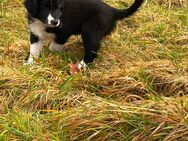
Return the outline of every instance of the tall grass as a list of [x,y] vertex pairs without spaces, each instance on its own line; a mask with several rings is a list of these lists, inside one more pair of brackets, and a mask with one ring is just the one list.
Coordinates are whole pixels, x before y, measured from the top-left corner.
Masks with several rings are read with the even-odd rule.
[[[150,0],[145,1],[145,3],[136,14],[128,19],[118,22],[117,26],[113,33],[104,39],[98,57],[88,71],[74,75],[70,75],[68,65],[68,63],[78,61],[83,55],[82,42],[80,36],[73,36],[65,46],[65,50],[61,53],[52,53],[45,49],[42,56],[36,64],[28,67],[23,65],[24,60],[27,55],[29,48],[29,35],[25,13],[26,13],[21,0],[1,0],[0,3],[0,140],[5,141],[12,140],[27,141],[39,141],[56,140],[54,141],[85,140],[102,141],[106,140],[123,141],[127,140],[138,141],[184,141],[188,140],[188,122],[187,118],[188,106],[188,67],[188,34],[187,30],[188,24],[188,9],[187,2],[183,0],[162,0],[158,1]],[[132,1],[126,0],[111,1],[106,0],[110,5],[119,8],[130,5]],[[48,43],[44,44],[47,48]]]

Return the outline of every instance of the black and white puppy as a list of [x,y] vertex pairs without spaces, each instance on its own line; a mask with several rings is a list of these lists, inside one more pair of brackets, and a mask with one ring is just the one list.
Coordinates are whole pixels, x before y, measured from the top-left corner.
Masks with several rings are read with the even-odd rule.
[[100,42],[104,36],[108,34],[112,31],[115,26],[116,21],[127,17],[136,12],[143,2],[145,0],[135,0],[132,6],[126,9],[121,10],[111,7],[103,2],[99,0],[25,0],[24,4],[28,12],[28,18],[30,30],[30,55],[28,60],[26,64],[33,64],[34,60],[38,58],[43,48],[43,41],[48,39],[52,42],[49,48],[52,51],[60,51],[63,49],[63,45],[71,35],[81,34],[84,45],[85,54],[83,60],[79,63],[78,68],[84,67],[88,64],[92,62],[97,56],[97,52],[100,46]]

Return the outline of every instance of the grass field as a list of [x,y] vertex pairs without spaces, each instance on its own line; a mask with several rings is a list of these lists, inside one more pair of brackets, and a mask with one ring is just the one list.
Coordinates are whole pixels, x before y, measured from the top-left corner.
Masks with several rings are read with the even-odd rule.
[[[188,6],[186,0],[147,0],[145,3],[135,15],[118,23],[114,32],[103,40],[99,56],[89,70],[75,75],[70,75],[69,71],[68,64],[80,60],[83,55],[82,42],[80,36],[72,36],[65,46],[65,51],[61,53],[51,53],[47,48],[42,54],[42,56],[36,64],[28,67],[23,65],[24,60],[29,50],[29,35],[27,22],[25,17],[26,13],[21,0],[0,0],[0,141],[68,141],[72,140],[79,141],[165,141],[188,141],[188,31]],[[106,2],[115,7],[122,8],[131,4],[133,0],[106,0]],[[49,46],[47,42],[45,46]]]

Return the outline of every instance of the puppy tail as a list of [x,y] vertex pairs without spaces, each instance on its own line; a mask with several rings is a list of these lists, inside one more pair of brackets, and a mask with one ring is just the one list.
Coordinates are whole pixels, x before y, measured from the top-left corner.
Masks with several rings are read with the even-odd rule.
[[119,9],[115,9],[115,19],[119,20],[130,16],[137,11],[140,6],[141,6],[144,1],[145,0],[135,0],[134,2],[129,8],[121,10]]

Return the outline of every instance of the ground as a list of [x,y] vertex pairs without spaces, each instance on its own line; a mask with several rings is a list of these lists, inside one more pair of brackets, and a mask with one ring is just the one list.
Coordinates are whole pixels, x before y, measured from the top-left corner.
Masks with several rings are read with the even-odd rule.
[[[162,141],[184,141],[188,140],[188,62],[188,8],[186,0],[146,0],[144,4],[135,15],[127,19],[118,22],[116,28],[111,35],[107,36],[102,42],[100,51],[98,57],[93,64],[87,71],[72,75],[69,72],[68,64],[79,61],[83,56],[82,42],[80,36],[72,36],[65,46],[65,50],[61,53],[52,53],[46,48],[41,57],[34,66],[23,66],[24,60],[27,56],[29,48],[29,36],[28,27],[26,19],[26,13],[21,0],[0,0],[0,141],[16,140],[21,141],[44,141],[51,140],[58,141],[69,140],[118,141]],[[107,3],[114,7],[121,8],[129,5],[134,1],[128,0],[106,0]],[[45,46],[49,45],[47,42]]]

